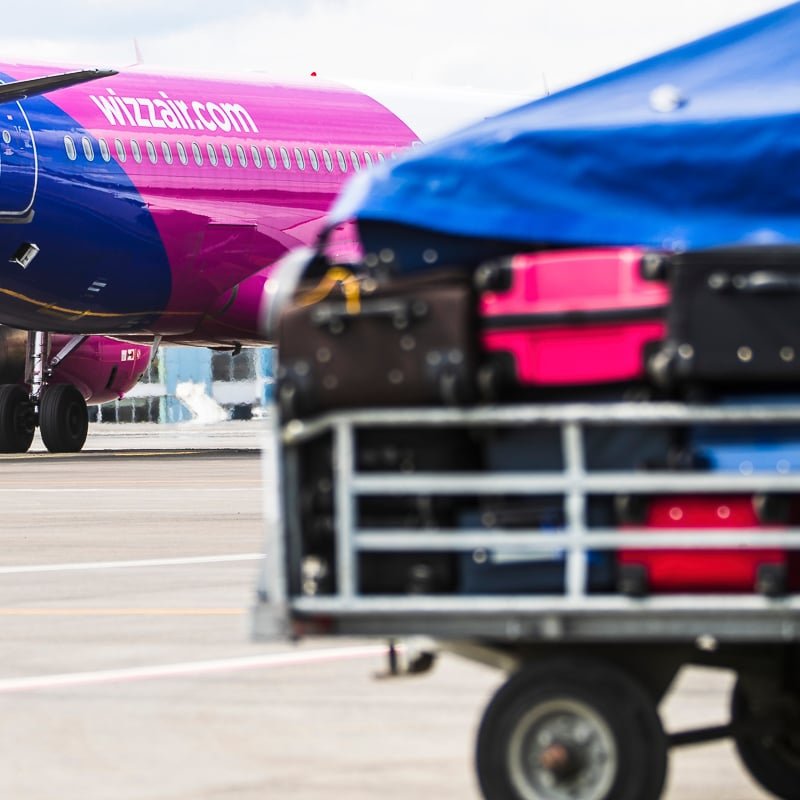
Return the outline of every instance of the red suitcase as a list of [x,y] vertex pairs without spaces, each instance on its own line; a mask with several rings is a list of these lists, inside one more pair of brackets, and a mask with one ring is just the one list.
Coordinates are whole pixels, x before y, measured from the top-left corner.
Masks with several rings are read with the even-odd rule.
[[521,386],[579,385],[631,381],[643,378],[645,374],[645,346],[663,339],[666,334],[665,316],[670,294],[666,282],[644,277],[649,264],[656,274],[659,256],[632,247],[554,251],[519,254],[484,265],[478,270],[478,287],[485,288],[479,303],[482,347],[494,368],[506,371],[513,365],[514,381]]
[[[620,590],[628,594],[641,595],[651,591],[656,593],[679,592],[757,592],[770,595],[785,593],[787,581],[788,555],[784,549],[690,549],[618,550]],[[781,530],[781,525],[766,525],[759,520],[752,495],[690,495],[686,496],[659,496],[649,499],[641,526],[657,532],[679,529],[751,529],[755,531]]]

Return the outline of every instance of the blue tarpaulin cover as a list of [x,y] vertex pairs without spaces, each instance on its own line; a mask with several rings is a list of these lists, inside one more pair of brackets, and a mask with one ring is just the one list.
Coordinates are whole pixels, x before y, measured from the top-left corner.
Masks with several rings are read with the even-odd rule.
[[742,243],[800,243],[800,2],[491,118],[364,173],[347,188],[332,211],[332,217],[406,225],[446,234],[537,243],[614,245],[631,244],[678,250]]

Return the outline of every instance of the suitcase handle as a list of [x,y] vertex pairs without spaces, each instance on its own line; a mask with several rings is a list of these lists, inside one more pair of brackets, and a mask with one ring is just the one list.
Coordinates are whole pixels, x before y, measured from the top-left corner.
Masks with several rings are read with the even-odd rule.
[[721,273],[712,273],[708,279],[708,284],[712,291],[721,292],[730,291],[751,294],[765,294],[791,292],[800,292],[800,275],[796,275],[773,271],[761,270],[756,272],[735,274]]
[[388,298],[362,301],[359,312],[354,314],[350,311],[345,303],[327,303],[319,305],[312,311],[312,320],[316,325],[340,328],[347,319],[351,319],[355,317],[379,319],[383,318],[391,320],[398,329],[406,328],[411,320],[423,317],[428,313],[428,305],[425,301],[399,298]]

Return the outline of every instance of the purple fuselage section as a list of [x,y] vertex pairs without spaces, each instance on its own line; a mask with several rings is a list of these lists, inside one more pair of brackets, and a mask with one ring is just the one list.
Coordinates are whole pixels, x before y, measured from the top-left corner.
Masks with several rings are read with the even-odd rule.
[[[413,143],[415,134],[383,105],[348,88],[316,81],[291,86],[254,78],[231,80],[168,77],[136,71],[0,106],[0,219],[0,288],[0,323],[22,328],[73,333],[158,334],[175,340],[205,342],[259,342],[258,306],[269,266],[290,248],[313,241],[327,209],[347,178]],[[5,82],[61,72],[55,67],[0,66]],[[335,232],[338,248],[355,248],[353,232],[346,227]],[[25,258],[31,244],[39,250],[30,261]]]

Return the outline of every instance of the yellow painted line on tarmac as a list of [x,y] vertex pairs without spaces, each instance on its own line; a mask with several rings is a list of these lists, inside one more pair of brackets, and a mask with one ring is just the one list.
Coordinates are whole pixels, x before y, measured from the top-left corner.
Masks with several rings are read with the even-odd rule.
[[240,616],[247,613],[247,609],[241,608],[58,608],[54,609],[36,608],[0,608],[0,617],[107,617],[130,616],[155,617],[196,617],[219,616]]

